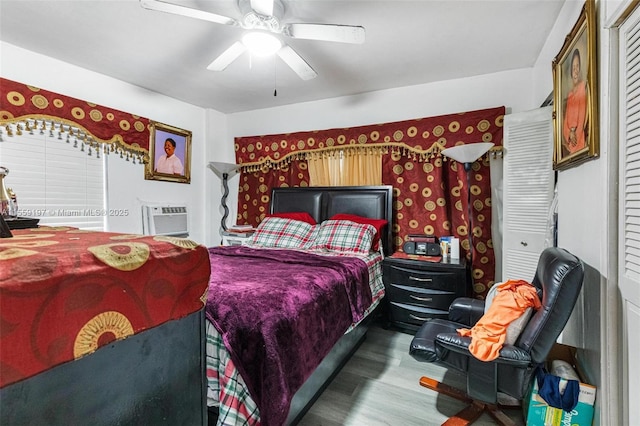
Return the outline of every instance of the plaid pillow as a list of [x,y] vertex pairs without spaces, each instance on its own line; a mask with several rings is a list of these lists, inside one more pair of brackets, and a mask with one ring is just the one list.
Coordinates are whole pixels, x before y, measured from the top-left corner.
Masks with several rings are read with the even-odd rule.
[[375,227],[376,231],[374,236],[372,245],[372,249],[376,251],[379,250],[381,237],[383,234],[384,227],[388,225],[388,221],[384,219],[374,219],[360,216],[352,214],[336,214],[329,219],[334,220],[347,220],[363,224],[370,224]]
[[303,221],[274,217],[266,217],[258,226],[252,237],[250,244],[256,246],[278,248],[289,248],[298,249],[308,247],[314,236],[314,226]]
[[315,240],[311,245],[310,249],[324,249],[334,251],[363,253],[366,254],[371,251],[373,239],[376,232],[375,227],[369,224],[361,224],[346,220],[328,220],[321,223]]

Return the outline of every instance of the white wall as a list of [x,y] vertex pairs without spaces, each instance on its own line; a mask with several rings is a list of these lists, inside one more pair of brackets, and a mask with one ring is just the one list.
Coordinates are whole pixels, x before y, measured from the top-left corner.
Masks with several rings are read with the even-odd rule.
[[[227,124],[227,116],[214,110],[208,109],[207,114],[207,134],[215,135],[208,139],[206,154],[206,163],[213,162],[235,163],[235,154],[233,140],[226,132]],[[216,245],[221,243],[221,220],[224,212],[220,202],[223,192],[222,181],[211,170],[207,169],[205,179],[205,209],[204,218],[206,226],[208,246]],[[230,179],[229,186],[233,202],[226,202],[230,209],[230,214],[226,221],[227,226],[235,223],[237,191],[237,184],[233,185],[234,180],[238,181],[238,177]]]
[[348,127],[406,120],[501,106],[506,106],[509,113],[530,109],[532,104],[531,69],[520,69],[474,77],[379,91],[346,97],[335,98],[267,109],[232,114],[228,116],[228,130],[231,137],[248,136]]
[[[606,259],[601,257],[600,249],[603,236],[598,230],[602,230],[606,213],[606,204],[600,201],[607,198],[593,197],[594,192],[606,196],[606,186],[603,180],[606,174],[606,144],[601,142],[601,158],[558,173],[558,184],[559,203],[558,207],[559,223],[559,245],[566,248],[599,271],[606,271]],[[553,89],[552,61],[559,52],[567,35],[580,15],[584,1],[566,1],[544,47],[533,69],[534,98],[539,105]],[[580,217],[580,222],[574,219]]]
[[[205,168],[205,144],[221,139],[207,134],[205,125],[207,116],[215,116],[215,112],[207,113],[204,109],[128,84],[112,78],[25,50],[4,42],[0,42],[0,75],[5,78],[39,87],[43,89],[144,117],[180,128],[192,131],[191,184],[186,184],[144,180],[144,166],[124,161],[111,154],[108,159],[108,197],[109,207],[115,209],[127,209],[132,213],[127,217],[108,217],[108,230],[115,232],[142,233],[141,204],[145,202],[186,203],[190,210],[190,237],[196,241],[207,244],[208,226],[205,222],[205,178],[208,173]],[[213,129],[213,133],[224,133],[224,124]]]
[[[606,187],[601,178],[605,162],[602,158],[571,169],[558,172],[557,190],[558,194],[558,245],[568,250],[583,260],[588,266],[596,271],[603,271],[602,265],[607,261],[601,258],[600,246],[603,240],[602,230],[606,211],[597,194],[606,195]],[[534,98],[541,103],[553,90],[553,73],[552,62],[561,49],[566,37],[577,20],[584,5],[584,1],[566,1],[533,69]],[[563,343],[581,348],[589,346],[599,346],[600,335],[591,333],[591,342],[585,342],[585,338],[588,334],[585,329],[584,307],[586,291],[583,290],[568,324],[559,340]],[[596,293],[599,286],[599,277],[597,273],[589,275],[594,279],[586,283],[584,287],[595,288]]]

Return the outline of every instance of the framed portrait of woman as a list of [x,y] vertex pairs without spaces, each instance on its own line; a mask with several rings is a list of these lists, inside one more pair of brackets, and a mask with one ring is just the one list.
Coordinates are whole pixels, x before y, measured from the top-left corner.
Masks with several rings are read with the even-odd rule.
[[586,0],[578,20],[567,37],[559,53],[553,61],[554,89],[553,115],[554,119],[554,148],[553,165],[555,170],[565,169],[579,164],[589,159],[599,156],[597,72],[595,0]]
[[192,132],[157,122],[151,121],[149,152],[150,159],[145,168],[145,179],[150,180],[161,180],[182,183],[190,183],[190,168],[191,142]]

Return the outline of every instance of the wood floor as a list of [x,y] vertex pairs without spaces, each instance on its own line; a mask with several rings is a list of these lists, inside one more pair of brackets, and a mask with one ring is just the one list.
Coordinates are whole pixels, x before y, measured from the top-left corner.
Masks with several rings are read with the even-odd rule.
[[[420,376],[425,375],[461,389],[465,389],[465,377],[461,374],[433,364],[418,362],[409,355],[408,351],[412,336],[393,330],[386,330],[378,325],[373,325],[368,333],[365,341],[299,423],[300,426],[375,426],[379,425],[418,426],[439,425],[466,406],[464,403],[422,387],[418,383]],[[518,425],[524,425],[522,410],[509,410],[504,412]],[[478,426],[495,424],[492,418],[485,414],[473,424]]]

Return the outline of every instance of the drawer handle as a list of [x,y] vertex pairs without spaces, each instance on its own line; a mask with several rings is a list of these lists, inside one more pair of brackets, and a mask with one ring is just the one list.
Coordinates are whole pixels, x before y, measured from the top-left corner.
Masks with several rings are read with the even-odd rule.
[[421,321],[427,321],[428,319],[429,318],[424,318],[416,316],[412,314],[409,314],[409,316],[413,319]]
[[409,276],[409,280],[412,280],[424,282],[431,282],[432,280],[432,278],[423,278],[411,276]]
[[408,295],[413,299],[420,301],[429,302],[430,302],[434,299],[431,297],[422,297],[416,296],[412,294]]

